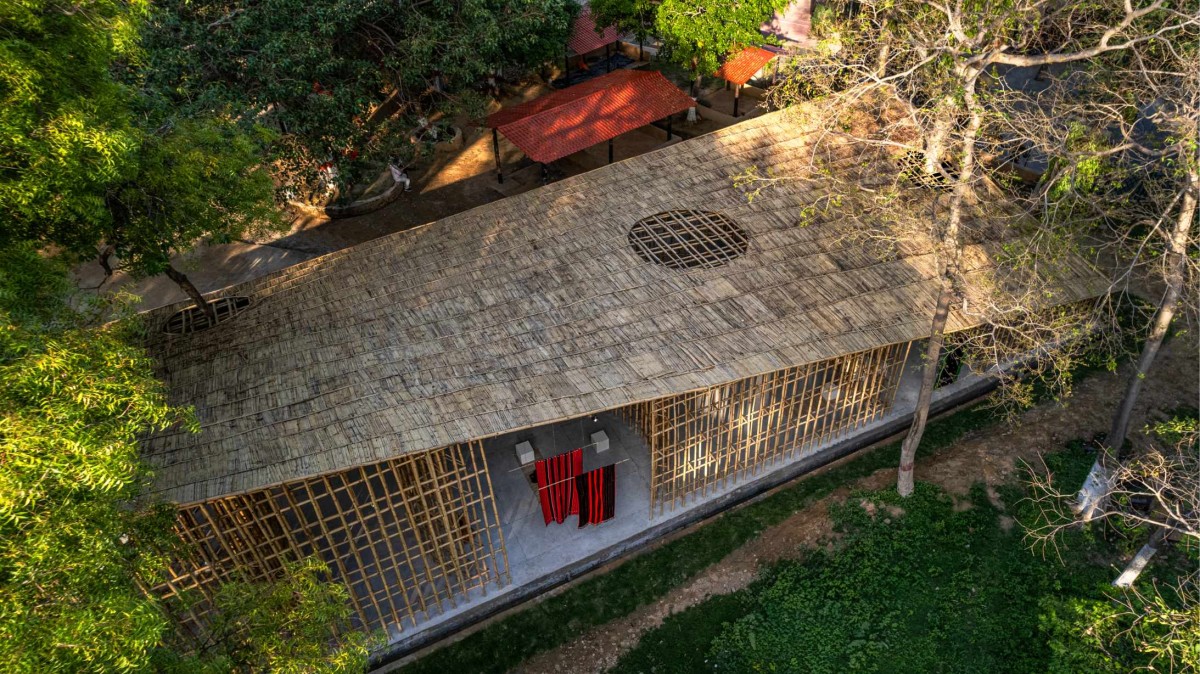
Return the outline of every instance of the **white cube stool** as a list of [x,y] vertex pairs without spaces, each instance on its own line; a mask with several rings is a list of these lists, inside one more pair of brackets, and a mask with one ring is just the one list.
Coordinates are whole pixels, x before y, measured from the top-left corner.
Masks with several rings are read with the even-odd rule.
[[591,434],[591,441],[598,453],[607,451],[610,447],[610,442],[605,430],[600,430]]
[[518,460],[521,465],[529,464],[535,462],[535,454],[531,442],[527,441],[519,442],[515,447]]

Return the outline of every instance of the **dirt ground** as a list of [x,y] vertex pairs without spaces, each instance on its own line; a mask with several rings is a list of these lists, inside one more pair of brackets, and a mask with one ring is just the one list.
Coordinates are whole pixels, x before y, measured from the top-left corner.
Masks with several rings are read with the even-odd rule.
[[[315,253],[330,252],[440,219],[461,211],[512,195],[496,189],[495,159],[493,154],[490,129],[463,124],[464,143],[462,149],[451,152],[436,152],[408,169],[413,182],[412,189],[381,209],[356,217],[333,219],[324,216],[298,215],[287,235],[271,241],[269,245]],[[502,105],[507,107],[534,99],[550,90],[543,83],[534,82],[509,92]],[[508,172],[521,165],[524,158],[513,145],[501,141],[502,160]]]
[[[523,674],[573,673],[578,674],[600,673],[611,667],[650,630],[658,626],[668,616],[700,602],[709,596],[734,592],[747,586],[756,576],[761,566],[796,555],[803,549],[826,544],[834,539],[828,514],[829,503],[844,501],[852,489],[880,489],[893,483],[895,471],[886,468],[840,490],[768,530],[659,601],[595,629],[575,641],[535,657],[514,670]],[[1077,384],[1073,397],[1064,405],[1046,404],[1025,412],[1014,424],[968,434],[956,447],[918,462],[917,479],[935,483],[952,494],[965,496],[973,484],[983,480],[989,487],[1009,481],[1022,461],[1036,462],[1039,455],[1059,449],[1068,441],[1106,431],[1110,416],[1122,391],[1128,366],[1118,374],[1098,373]],[[1140,396],[1132,427],[1140,429],[1148,418],[1185,405],[1196,406],[1200,397],[1200,347],[1194,339],[1180,339],[1168,343],[1160,354]]]
[[[314,254],[323,254],[440,219],[471,208],[542,186],[541,169],[501,136],[500,145],[505,183],[497,182],[491,132],[485,128],[464,123],[464,145],[460,151],[437,153],[409,169],[413,189],[381,209],[356,217],[333,219],[324,216],[298,215],[286,235],[263,243],[280,248]],[[614,162],[637,156],[662,146],[667,142],[665,131],[651,127],[643,127],[614,138]],[[554,162],[551,169],[555,178],[574,176],[607,164],[608,146],[603,143]],[[504,108],[539,97],[551,91],[545,84],[535,81],[511,92],[503,101]],[[676,125],[678,131],[689,136],[719,128],[722,124],[690,129],[681,123]]]
[[[490,130],[459,119],[463,134],[462,148],[434,153],[409,167],[412,189],[381,209],[356,217],[332,219],[323,215],[297,214],[287,232],[223,245],[199,246],[174,261],[205,294],[240,283],[298,262],[430,222],[542,186],[541,169],[501,136],[500,145],[505,182],[498,183]],[[77,286],[109,292],[121,287],[143,297],[139,307],[144,310],[186,299],[176,286],[163,276],[135,280],[121,273],[106,279],[100,265],[90,260],[74,270]],[[620,161],[661,147],[668,142],[665,131],[648,125],[614,138],[614,161]],[[552,163],[551,178],[558,179],[590,171],[607,163],[608,144],[602,143]],[[538,79],[509,89],[501,105],[506,108],[538,97],[551,90]],[[675,142],[723,127],[729,120],[704,120],[696,124],[674,123]]]

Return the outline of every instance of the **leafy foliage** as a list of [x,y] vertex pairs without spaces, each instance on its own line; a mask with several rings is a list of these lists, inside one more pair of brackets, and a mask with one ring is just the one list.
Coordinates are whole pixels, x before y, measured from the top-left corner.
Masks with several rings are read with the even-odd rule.
[[14,672],[77,671],[133,671],[141,668],[169,625],[155,604],[138,588],[138,581],[162,567],[169,544],[171,511],[160,507],[128,507],[146,477],[138,458],[137,438],[141,433],[186,419],[186,412],[170,407],[143,351],[125,341],[126,324],[94,329],[64,306],[62,279],[30,247],[6,250],[0,257],[0,364],[0,469],[0,668]]
[[[577,6],[566,0],[431,0],[423,2],[362,2],[355,0],[206,0],[199,2],[170,0],[153,12],[145,38],[152,87],[170,94],[175,104],[202,115],[229,115],[248,125],[267,122],[282,132],[273,149],[281,170],[292,183],[309,187],[318,180],[317,166],[331,161],[343,176],[353,176],[363,164],[413,152],[412,142],[424,129],[421,119],[435,112],[453,112],[472,102],[472,87],[494,71],[509,68],[525,70],[560,56]],[[374,123],[398,112],[405,123],[382,134]]]
[[[955,507],[955,501],[933,486],[919,483],[913,497],[900,499],[893,490],[853,494],[846,504],[830,509],[836,527],[846,535],[832,550],[815,550],[803,561],[783,563],[769,573],[765,585],[754,592],[745,616],[729,622],[714,641],[708,659],[722,671],[829,672],[852,671],[941,672],[1124,672],[1148,664],[1152,654],[1143,641],[1129,637],[1135,621],[1109,586],[1112,564],[1121,554],[1111,542],[1093,532],[1077,530],[1069,534],[1060,559],[1035,557],[1023,543],[1021,527],[1001,524],[1006,511],[993,505],[981,484],[972,489],[969,508]],[[1067,474],[1086,472],[1090,458],[1075,449],[1049,459]],[[1023,504],[1011,515],[1027,516],[1019,487],[1001,488],[1002,502]],[[1177,557],[1156,571],[1166,578],[1188,563]]]
[[26,245],[0,249],[0,414],[0,670],[17,673],[174,671],[215,673],[239,671],[332,672],[361,671],[371,642],[363,634],[350,630],[346,587],[328,581],[322,562],[306,560],[274,583],[228,583],[218,593],[213,621],[199,642],[190,641],[149,589],[172,559],[187,552],[174,534],[175,508],[140,496],[148,476],[138,454],[138,437],[176,423],[192,424],[189,411],[169,405],[147,355],[135,342],[138,325],[128,318],[98,328],[94,317],[110,314],[110,306],[70,308],[64,266]]
[[719,0],[663,0],[657,10],[655,22],[656,31],[663,39],[667,56],[676,62],[690,66],[698,75],[712,73],[719,67],[719,60],[734,50],[745,46],[762,44],[765,40],[759,28],[776,12],[787,6],[787,0],[747,0],[732,3]]
[[145,9],[144,1],[102,0],[87,3],[87,11],[69,11],[53,0],[0,3],[0,211],[6,215],[0,225],[0,239],[30,239],[54,241],[78,249],[94,243],[109,218],[103,196],[106,186],[129,175],[140,136],[130,115],[128,90],[113,78],[111,64],[132,57],[139,18]]
[[1153,584],[1148,591],[1130,590],[1122,603],[1125,610],[1122,617],[1133,624],[1128,634],[1140,650],[1151,655],[1151,664],[1161,671],[1197,671],[1200,666],[1200,573],[1196,572],[1197,565],[1194,555],[1190,558],[1192,573],[1173,585]]
[[696,77],[716,72],[722,59],[739,48],[763,44],[766,40],[759,28],[777,11],[787,6],[787,0],[751,0],[747,2],[723,2],[719,0],[665,0],[658,2],[647,0],[594,0],[589,5],[598,25],[616,25],[620,30],[644,37],[653,32],[663,40],[663,56],[676,63],[691,69]]
[[643,40],[651,35],[654,28],[655,14],[659,3],[652,0],[591,0],[588,5],[597,26],[615,26],[621,33],[631,33]]
[[1108,652],[1109,644],[1117,640],[1120,628],[1119,609],[1113,602],[1091,598],[1069,598],[1043,597],[1039,605],[1039,632],[1045,639],[1049,654],[1046,670],[1049,674],[1074,674],[1078,672],[1092,672],[1096,674],[1121,674],[1127,670],[1121,661],[1133,656],[1127,652],[1120,658],[1112,658]]
[[[834,553],[816,552],[803,563],[783,566],[769,587],[759,595],[755,612],[731,625],[714,643],[713,654],[722,669],[815,672],[1035,671],[1046,656],[1044,648],[1015,636],[1036,634],[1037,597],[1056,590],[1057,575],[1034,563],[1020,543],[1020,532],[1004,532],[995,522],[998,514],[979,488],[973,496],[973,508],[956,513],[951,500],[931,486],[920,484],[912,497],[902,500],[892,492],[859,495],[869,506],[854,503],[833,511],[835,523],[849,534],[844,546]],[[1074,592],[1106,579],[1094,572],[1070,575]]]
[[136,172],[127,180],[109,188],[106,199],[113,218],[112,228],[106,237],[127,270],[138,276],[151,276],[164,272],[173,253],[190,248],[198,240],[223,243],[284,226],[271,194],[275,186],[262,162],[266,144],[275,135],[258,126],[244,132],[230,122],[213,118],[172,121],[170,129],[144,137],[136,154]]
[[713,641],[727,625],[752,612],[755,607],[754,599],[764,581],[760,580],[753,585],[733,593],[714,595],[687,609],[667,616],[659,626],[646,633],[635,647],[623,655],[618,663],[605,674],[641,674],[649,672],[656,674],[691,674],[711,668],[711,664],[707,656]]
[[289,565],[282,577],[271,583],[227,582],[218,591],[211,621],[204,631],[199,644],[189,644],[178,650],[161,650],[156,653],[155,668],[160,671],[182,674],[225,672],[271,672],[279,674],[349,674],[363,671],[370,648],[377,644],[376,640],[351,628],[349,596],[344,584],[330,582],[326,565],[314,557]]
[[220,114],[182,116],[159,91],[148,86],[138,35],[148,8],[143,0],[105,0],[87,3],[86,10],[40,0],[5,4],[0,11],[0,150],[0,209],[8,216],[0,224],[0,245],[24,241],[55,245],[90,258],[105,243],[134,276],[162,273],[171,254],[190,247],[199,240],[226,241],[254,228],[282,226],[274,207],[272,181],[263,167],[264,145],[272,137],[256,124],[236,125]]

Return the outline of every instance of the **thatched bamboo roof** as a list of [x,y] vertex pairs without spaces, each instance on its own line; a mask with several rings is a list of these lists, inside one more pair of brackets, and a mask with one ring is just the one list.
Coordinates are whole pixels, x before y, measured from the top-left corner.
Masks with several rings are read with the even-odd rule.
[[[252,297],[252,304],[230,321],[193,335],[166,335],[161,329],[182,304],[149,313],[149,346],[175,403],[195,405],[203,432],[169,431],[148,439],[144,446],[162,496],[180,503],[193,502],[722,383],[927,335],[936,292],[935,261],[927,241],[906,238],[891,260],[844,236],[852,214],[801,215],[825,194],[822,179],[783,182],[748,201],[733,179],[752,165],[779,175],[813,175],[810,130],[779,112],[424,225],[302,263],[222,292]],[[630,245],[630,229],[642,218],[680,208],[719,213],[749,234],[746,253],[722,266],[680,270],[649,262]],[[1058,301],[1089,298],[1102,288],[1081,268],[1065,274]],[[844,153],[834,155],[845,170],[892,181],[896,166]],[[978,275],[990,268],[994,244],[971,247],[964,263]],[[968,328],[972,321],[955,311],[950,329]]]

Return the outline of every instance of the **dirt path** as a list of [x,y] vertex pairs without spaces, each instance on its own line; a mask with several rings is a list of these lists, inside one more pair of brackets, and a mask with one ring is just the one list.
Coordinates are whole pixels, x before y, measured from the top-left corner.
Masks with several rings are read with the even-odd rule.
[[[456,120],[464,132],[463,148],[452,152],[439,152],[423,158],[408,170],[413,179],[412,190],[381,209],[360,216],[332,219],[324,216],[298,214],[289,233],[270,242],[273,246],[315,254],[327,253],[447,217],[457,213],[541,186],[540,171],[511,142],[502,138],[500,145],[506,180],[503,185],[497,183],[491,131],[461,118]],[[651,127],[643,127],[614,138],[616,161],[643,154],[660,146],[666,139],[662,132]],[[573,176],[607,164],[607,145],[602,143],[554,162],[554,168],[560,175]],[[552,90],[535,79],[512,88],[501,105],[508,107],[532,100]],[[722,127],[725,123],[710,123],[702,129],[700,125],[680,126],[679,131],[690,130],[690,135]],[[524,181],[516,172],[523,170],[529,174]]]
[[[833,501],[843,501],[852,489],[886,487],[894,478],[894,471],[887,468],[839,490],[766,531],[661,600],[593,630],[573,642],[530,659],[514,670],[523,674],[546,674],[551,673],[598,674],[615,665],[622,655],[637,644],[643,634],[661,624],[666,617],[702,601],[709,596],[734,592],[748,585],[755,578],[761,565],[797,555],[799,550],[827,542],[833,537],[827,507]],[[1067,441],[1105,431],[1125,380],[1120,376],[1106,373],[1093,375],[1077,385],[1073,398],[1064,406],[1049,404],[1030,410],[1011,426],[992,426],[984,432],[970,432],[955,448],[918,463],[917,478],[937,484],[952,494],[965,495],[973,484],[982,480],[990,486],[1007,482],[1022,460],[1033,461],[1042,453],[1057,450]],[[1200,396],[1200,360],[1196,341],[1178,338],[1164,347],[1140,397],[1132,427],[1143,427],[1148,411],[1168,411],[1184,405],[1196,406]]]

